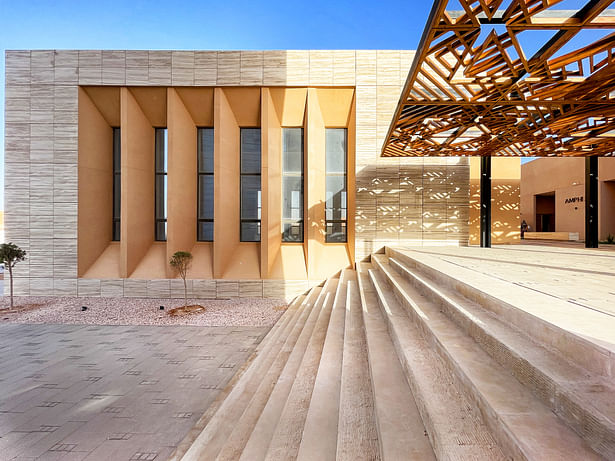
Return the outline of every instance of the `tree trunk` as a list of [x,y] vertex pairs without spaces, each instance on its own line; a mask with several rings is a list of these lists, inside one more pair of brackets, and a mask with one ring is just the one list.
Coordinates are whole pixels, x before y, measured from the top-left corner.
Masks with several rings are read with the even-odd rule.
[[183,280],[184,284],[185,298],[184,308],[186,305],[187,307],[187,286],[186,279],[184,276]]
[[14,306],[13,299],[13,283],[12,268],[10,264],[8,264],[9,273],[10,281],[10,304],[11,310]]

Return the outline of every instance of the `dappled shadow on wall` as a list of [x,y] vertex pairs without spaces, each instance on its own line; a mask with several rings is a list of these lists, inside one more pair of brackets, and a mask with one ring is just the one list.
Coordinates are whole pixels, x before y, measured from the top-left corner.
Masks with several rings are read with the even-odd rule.
[[358,260],[365,258],[372,252],[388,245],[466,245],[468,240],[469,163],[466,159],[379,159],[378,163],[357,167],[356,248]]
[[[492,179],[492,244],[505,243],[510,243],[519,239],[520,235],[520,220],[519,210],[520,184],[519,180]],[[470,213],[470,244],[479,244],[480,214],[480,197],[479,180],[474,180],[471,182]]]

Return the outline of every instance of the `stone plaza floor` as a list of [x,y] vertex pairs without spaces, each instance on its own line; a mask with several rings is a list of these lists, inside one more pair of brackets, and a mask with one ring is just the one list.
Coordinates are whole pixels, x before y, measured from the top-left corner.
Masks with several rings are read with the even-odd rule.
[[268,327],[118,326],[6,324],[0,326],[0,460],[166,460],[253,351],[268,331]]

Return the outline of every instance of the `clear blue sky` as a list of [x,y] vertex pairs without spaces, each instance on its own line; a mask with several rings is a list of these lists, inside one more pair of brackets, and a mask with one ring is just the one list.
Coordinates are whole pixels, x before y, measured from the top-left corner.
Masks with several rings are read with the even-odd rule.
[[[217,2],[209,1],[134,1],[0,0],[0,106],[4,108],[4,50],[9,49],[277,49],[416,49],[431,7],[430,1],[395,1],[379,2],[357,0],[309,1],[269,1],[259,2],[239,0]],[[0,209],[3,209],[4,151],[4,109],[0,116],[0,144],[2,151],[0,166]]]

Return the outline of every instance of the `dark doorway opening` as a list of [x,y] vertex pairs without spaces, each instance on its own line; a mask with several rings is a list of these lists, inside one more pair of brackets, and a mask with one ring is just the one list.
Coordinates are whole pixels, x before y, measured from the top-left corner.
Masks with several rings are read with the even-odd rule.
[[555,191],[535,196],[536,204],[536,232],[555,232]]

